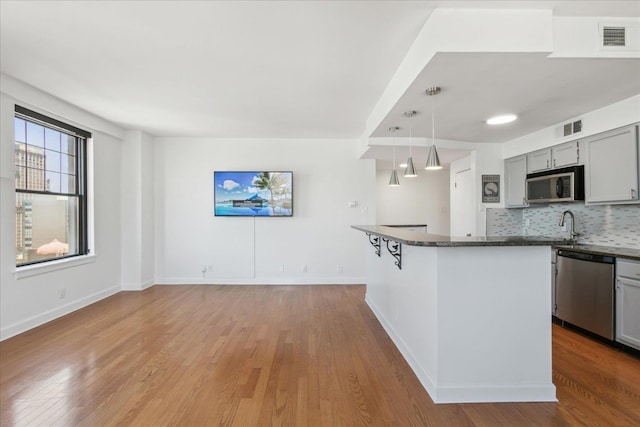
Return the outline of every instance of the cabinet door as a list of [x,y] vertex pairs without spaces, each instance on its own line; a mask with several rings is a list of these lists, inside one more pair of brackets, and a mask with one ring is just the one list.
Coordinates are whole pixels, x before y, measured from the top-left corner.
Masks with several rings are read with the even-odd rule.
[[527,155],[527,161],[528,173],[533,173],[550,169],[551,165],[551,149],[545,149],[543,150],[536,151]]
[[527,158],[525,155],[505,160],[505,207],[522,207],[527,206],[526,199],[526,185],[527,163]]
[[618,276],[616,286],[616,341],[620,342],[640,350],[640,280],[635,280]]
[[585,139],[588,156],[585,169],[586,203],[606,203],[615,202],[638,203],[638,165],[639,161],[637,131],[637,127],[634,125],[601,134]]
[[579,146],[578,141],[573,141],[568,143],[557,145],[559,146],[552,147],[552,167],[557,168],[575,165],[579,164],[579,152],[578,148]]

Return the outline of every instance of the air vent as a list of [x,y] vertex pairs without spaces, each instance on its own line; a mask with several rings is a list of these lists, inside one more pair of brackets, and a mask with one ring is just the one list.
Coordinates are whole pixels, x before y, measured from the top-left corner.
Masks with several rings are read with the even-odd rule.
[[626,46],[626,27],[618,27],[604,26],[602,30],[603,42],[603,47],[622,47]]
[[598,22],[598,39],[599,49],[603,51],[623,51],[632,52],[640,51],[640,24],[636,21],[625,19],[617,19]]
[[582,128],[582,124],[581,120],[577,120],[573,122],[569,122],[556,128],[556,138],[563,138],[581,132]]

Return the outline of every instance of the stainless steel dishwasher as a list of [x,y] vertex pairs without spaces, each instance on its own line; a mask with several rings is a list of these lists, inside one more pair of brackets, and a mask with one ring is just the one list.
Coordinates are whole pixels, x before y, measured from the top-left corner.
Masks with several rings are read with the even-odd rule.
[[556,317],[562,320],[610,340],[614,340],[614,267],[615,257],[589,254],[559,249],[557,259]]

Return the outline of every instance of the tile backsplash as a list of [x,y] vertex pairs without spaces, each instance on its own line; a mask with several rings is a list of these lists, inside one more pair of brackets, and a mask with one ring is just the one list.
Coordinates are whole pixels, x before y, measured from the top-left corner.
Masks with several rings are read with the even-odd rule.
[[[487,235],[516,235],[562,237],[569,238],[569,231],[564,231],[558,224],[563,211],[570,210],[575,216],[575,229],[580,234],[577,239],[579,243],[640,249],[640,205],[618,205],[586,206],[582,203],[559,203],[520,209],[487,209]],[[571,220],[568,216],[565,223],[570,231]]]

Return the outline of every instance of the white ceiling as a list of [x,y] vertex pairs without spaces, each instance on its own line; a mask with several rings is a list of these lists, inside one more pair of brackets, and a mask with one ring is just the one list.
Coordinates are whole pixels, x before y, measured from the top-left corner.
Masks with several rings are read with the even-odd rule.
[[188,136],[286,138],[333,138],[362,136],[367,117],[430,13],[429,4],[421,2],[381,2],[231,1],[225,2],[189,1],[27,1],[15,2],[1,1],[0,68],[2,72],[32,85],[127,128],[140,129],[157,136]]
[[[413,135],[432,136],[432,101],[435,114],[436,135],[438,139],[471,142],[504,142],[628,98],[640,93],[640,59],[549,58],[547,53],[437,53],[376,129],[372,136],[379,137],[389,137],[389,127],[400,126],[399,136],[408,136],[410,127]],[[518,115],[518,121],[502,126],[491,126],[484,123],[490,116],[512,112]],[[425,90],[433,85],[441,86],[441,93],[432,97],[426,94]],[[411,110],[418,111],[417,115],[410,119],[405,118],[403,113]]]
[[[433,9],[439,7],[553,9],[556,16],[640,16],[640,1],[252,1],[117,1],[1,1],[0,6],[0,71],[129,129],[140,129],[157,136],[190,136],[280,138],[355,138],[363,136],[365,122]],[[404,111],[415,108],[421,114],[412,120],[413,135],[430,135],[430,98],[423,93],[425,88],[438,83],[444,91],[435,98],[438,138],[465,141],[504,141],[628,97],[640,92],[640,69],[636,60],[551,59],[542,54],[474,54],[438,53],[371,136],[388,136],[388,126],[401,126],[406,135],[407,122],[398,121]],[[517,124],[489,130],[483,123],[488,113],[508,108],[522,115]]]

